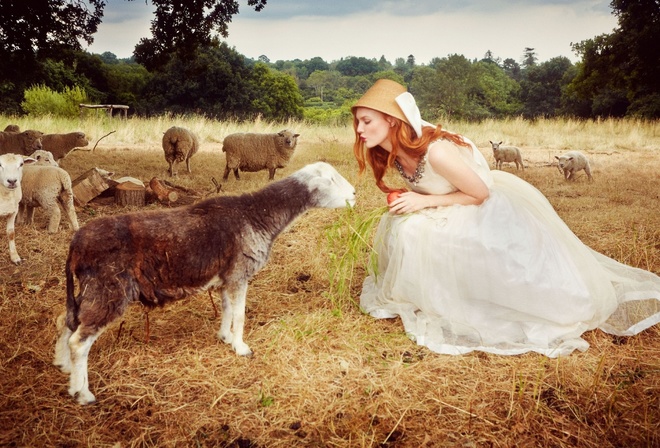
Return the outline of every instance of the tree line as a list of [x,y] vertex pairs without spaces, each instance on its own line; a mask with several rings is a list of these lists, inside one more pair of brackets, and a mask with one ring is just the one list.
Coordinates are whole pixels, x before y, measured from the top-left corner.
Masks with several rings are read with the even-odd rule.
[[[221,40],[228,35],[226,25],[239,10],[236,0],[151,0],[156,7],[150,38],[141,39],[130,59],[118,59],[113,53],[92,54],[82,50],[81,42],[90,42],[101,20],[105,0],[56,0],[29,6],[20,2],[0,2],[0,91],[0,112],[7,114],[21,114],[31,110],[25,98],[44,98],[30,93],[37,89],[56,93],[80,89],[90,102],[130,105],[132,113],[144,116],[164,114],[198,114],[216,118],[250,119],[256,116],[271,120],[304,119],[321,122],[344,121],[350,117],[350,107],[378,78],[389,78],[406,85],[417,99],[423,116],[433,119],[447,117],[470,120],[516,116],[528,118],[567,116],[584,118],[633,116],[653,119],[660,117],[660,13],[657,0],[615,0],[610,3],[619,25],[613,32],[572,45],[580,60],[574,64],[564,56],[539,63],[533,48],[524,48],[519,64],[514,58],[500,59],[488,51],[481,60],[470,60],[458,54],[435,58],[426,64],[417,64],[413,55],[391,61],[352,56],[329,62],[319,58],[271,62],[265,54],[256,60],[245,57]],[[266,0],[248,0],[248,4],[259,11],[266,6]]]

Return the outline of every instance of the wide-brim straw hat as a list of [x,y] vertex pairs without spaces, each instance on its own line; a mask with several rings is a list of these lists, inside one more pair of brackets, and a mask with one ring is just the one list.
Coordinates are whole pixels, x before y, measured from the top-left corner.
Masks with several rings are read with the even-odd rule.
[[354,115],[356,108],[361,107],[369,108],[381,112],[399,119],[410,124],[404,113],[395,100],[396,97],[407,91],[406,87],[394,81],[387,79],[381,79],[376,81],[372,87],[368,89],[365,93],[351,109]]

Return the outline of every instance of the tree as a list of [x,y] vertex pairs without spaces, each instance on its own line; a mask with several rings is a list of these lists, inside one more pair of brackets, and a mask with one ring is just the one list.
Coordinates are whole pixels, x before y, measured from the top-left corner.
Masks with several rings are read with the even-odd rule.
[[[213,37],[211,33],[216,32],[226,38],[228,34],[228,24],[234,15],[239,13],[239,5],[237,0],[189,0],[185,1],[177,0],[151,0],[156,7],[154,19],[151,23],[152,38],[144,38],[136,45],[134,53],[136,60],[150,70],[162,67],[174,52],[178,52],[179,56],[184,58],[188,55],[193,55],[196,49],[210,44]],[[265,6],[268,0],[247,0],[247,4],[260,12]]]
[[336,65],[335,69],[345,76],[355,76],[366,75],[377,72],[379,69],[378,63],[372,59],[371,60],[364,57],[357,57],[351,56],[346,58],[342,58]]
[[253,68],[250,83],[252,84],[253,98],[251,102],[251,108],[253,113],[262,115],[265,119],[284,121],[292,118],[299,119],[303,117],[303,99],[293,78],[287,75],[268,68],[268,66],[262,63],[257,63]]
[[542,117],[552,117],[560,114],[562,92],[570,80],[566,78],[566,74],[572,66],[571,62],[568,58],[562,56],[551,59],[541,64],[530,67],[525,70],[523,79],[521,82],[521,97],[523,104],[523,115],[529,118]]
[[4,1],[0,2],[0,69],[0,108],[8,112],[16,113],[23,96],[23,91],[32,84],[41,84],[44,80],[39,78],[39,74],[43,73],[41,66],[45,60],[51,58],[57,60],[63,53],[82,50],[81,41],[91,43],[103,15],[105,0],[50,0],[48,1]]
[[529,47],[526,47],[524,51],[524,56],[522,61],[522,65],[524,68],[528,68],[533,66],[536,65],[537,59],[536,53],[533,48]]

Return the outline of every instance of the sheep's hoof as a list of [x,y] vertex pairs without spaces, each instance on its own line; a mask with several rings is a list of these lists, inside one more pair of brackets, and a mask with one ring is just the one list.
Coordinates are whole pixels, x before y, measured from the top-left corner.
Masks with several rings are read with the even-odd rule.
[[85,405],[92,404],[96,402],[96,398],[95,397],[91,392],[87,391],[80,391],[77,396],[77,402],[81,405]]
[[17,259],[12,258],[11,260],[14,264],[19,265],[24,261],[20,258],[15,258]]
[[233,344],[233,347],[235,351],[239,356],[252,357],[253,353],[249,346],[243,343],[239,344]]

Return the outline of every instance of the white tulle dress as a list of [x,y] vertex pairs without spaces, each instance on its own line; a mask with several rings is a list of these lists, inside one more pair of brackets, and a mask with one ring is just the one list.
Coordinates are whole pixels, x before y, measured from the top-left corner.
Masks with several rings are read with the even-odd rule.
[[[589,344],[580,336],[586,331],[598,328],[614,335],[634,335],[660,321],[660,277],[650,272],[624,265],[593,250],[581,242],[560,218],[544,195],[530,184],[510,173],[491,169],[479,150],[460,147],[461,155],[491,189],[490,197],[480,206],[456,206],[433,208],[406,215],[383,214],[374,237],[375,263],[369,269],[360,298],[362,310],[377,318],[401,317],[406,332],[413,340],[435,352],[446,354],[461,354],[475,350],[510,355],[533,351],[552,357],[565,356],[576,350],[585,351]],[[424,174],[416,186],[408,183],[408,188],[417,192],[442,194],[457,190],[433,170],[427,161]]]

